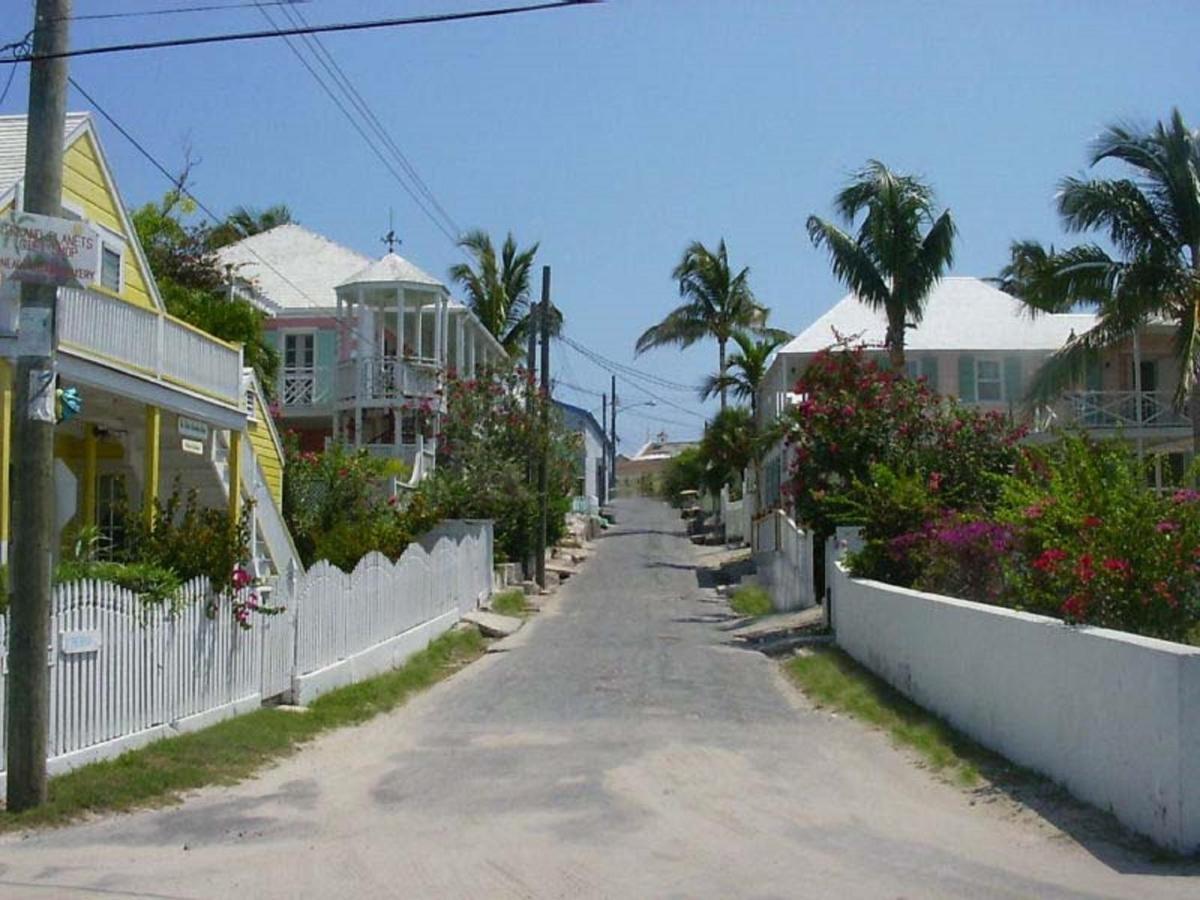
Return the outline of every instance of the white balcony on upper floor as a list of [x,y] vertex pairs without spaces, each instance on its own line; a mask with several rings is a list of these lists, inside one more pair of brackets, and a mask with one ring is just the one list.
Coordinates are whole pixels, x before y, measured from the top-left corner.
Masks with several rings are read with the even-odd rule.
[[1050,431],[1055,428],[1081,428],[1088,431],[1167,436],[1190,434],[1191,419],[1175,407],[1173,394],[1167,392],[1151,391],[1071,391],[1063,394],[1057,403],[1041,406],[1035,411],[1034,430],[1038,432]]

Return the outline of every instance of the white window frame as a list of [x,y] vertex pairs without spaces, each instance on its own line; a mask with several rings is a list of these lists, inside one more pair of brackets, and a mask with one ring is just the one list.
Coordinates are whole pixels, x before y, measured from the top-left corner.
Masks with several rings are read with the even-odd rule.
[[309,366],[292,367],[312,370],[316,370],[316,361],[317,347],[316,343],[317,331],[311,328],[298,328],[296,329],[281,329],[280,349],[282,368],[286,371],[289,367],[287,361],[287,346],[289,338],[307,337],[311,339],[311,360]]
[[125,269],[127,250],[127,243],[120,234],[104,226],[93,222],[92,224],[100,234],[101,244],[96,275],[96,285],[113,292],[113,288],[105,287],[102,280],[105,250],[115,251],[118,257],[118,273],[117,286],[114,292],[119,295],[124,293],[126,288]]
[[[975,396],[977,402],[986,403],[1001,403],[1005,401],[1004,367],[1002,360],[993,358],[982,358],[975,361]],[[982,378],[982,367],[986,365],[995,366],[995,378]],[[985,397],[983,391],[983,384],[995,385],[996,391],[996,397]]]

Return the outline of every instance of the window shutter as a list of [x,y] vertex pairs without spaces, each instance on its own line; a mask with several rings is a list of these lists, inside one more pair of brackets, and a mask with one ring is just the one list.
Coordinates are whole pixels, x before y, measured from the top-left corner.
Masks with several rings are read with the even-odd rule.
[[1017,403],[1022,399],[1022,369],[1020,357],[1009,356],[1004,358],[1003,367],[1005,398],[1010,404]]
[[975,360],[973,356],[962,353],[958,358],[958,393],[959,399],[965,402],[974,402],[976,398],[976,383]]
[[920,363],[920,376],[926,379],[928,387],[934,391],[938,391],[938,360],[936,357],[926,356],[921,358]]
[[318,402],[323,402],[329,399],[332,391],[337,349],[337,335],[335,331],[329,330],[321,330],[316,333],[314,350],[315,376],[315,396]]
[[1102,390],[1102,373],[1100,364],[1098,359],[1094,358],[1088,358],[1086,365],[1085,376],[1086,390],[1091,391],[1098,391]]

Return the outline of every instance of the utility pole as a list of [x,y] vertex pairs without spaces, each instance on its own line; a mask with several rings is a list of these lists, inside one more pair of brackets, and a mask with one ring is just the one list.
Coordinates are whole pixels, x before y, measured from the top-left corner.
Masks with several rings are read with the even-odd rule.
[[610,487],[615,490],[617,483],[617,432],[616,427],[618,400],[616,390],[616,377],[614,373],[611,377],[611,406],[610,429],[610,451],[612,458],[612,464],[610,472]]
[[541,349],[540,372],[542,397],[541,422],[542,445],[538,465],[538,491],[540,510],[536,561],[536,579],[540,588],[546,588],[545,560],[548,528],[548,492],[549,410],[551,397],[549,333],[550,321],[550,288],[551,268],[547,265],[542,267],[542,296],[539,314]]
[[[55,429],[55,313],[57,289],[53,284],[21,284],[20,346],[16,369],[14,418],[16,470],[13,482],[13,509],[12,580],[7,689],[7,809],[15,812],[41,805],[46,801],[46,757],[48,714],[48,648],[50,637],[51,573],[54,513],[53,457]],[[63,155],[68,71],[66,57],[31,61],[23,203],[23,212],[62,218]],[[68,31],[72,0],[37,0],[32,50],[34,56],[66,53],[69,47]]]
[[[532,422],[534,407],[534,394],[537,389],[536,366],[539,313],[539,304],[531,303],[527,324],[526,381],[526,420]],[[536,488],[537,478],[536,459],[531,455],[526,462],[526,482],[532,490]],[[535,575],[536,563],[527,552],[526,558],[522,561],[525,579],[529,579]],[[534,535],[530,533],[528,546],[536,546],[537,542]]]
[[602,417],[601,426],[603,453],[603,460],[601,473],[602,491],[600,500],[603,505],[608,503],[610,490],[608,469],[610,453],[608,447],[603,445],[603,439],[607,432],[608,414],[608,399],[607,394],[602,394]]

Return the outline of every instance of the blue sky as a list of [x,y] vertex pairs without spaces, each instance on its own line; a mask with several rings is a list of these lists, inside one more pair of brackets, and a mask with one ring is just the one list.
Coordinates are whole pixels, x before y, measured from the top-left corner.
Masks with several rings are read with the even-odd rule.
[[[1088,142],[1106,124],[1123,118],[1152,123],[1178,104],[1190,122],[1200,126],[1200,8],[1193,3],[1061,2],[694,2],[615,0],[603,5],[475,22],[326,37],[325,42],[457,223],[541,243],[540,261],[554,266],[554,294],[572,338],[611,358],[677,382],[694,383],[715,365],[715,345],[632,356],[634,339],[678,301],[669,273],[687,241],[727,239],[733,263],[751,267],[751,282],[778,327],[799,331],[843,294],[803,231],[809,213],[830,214],[830,200],[852,171],[871,157],[927,177],[959,223],[954,273],[987,276],[1003,265],[1010,240],[1027,236],[1062,242],[1051,202],[1057,178],[1082,171]],[[460,257],[450,243],[416,208],[280,40],[74,59],[73,75],[172,170],[189,146],[198,160],[194,190],[213,209],[287,202],[301,223],[366,253],[377,254],[393,207],[404,255],[438,275]],[[77,24],[74,45],[266,27],[253,9]],[[491,5],[475,1],[314,0],[300,7],[311,21],[341,21]],[[135,205],[161,194],[165,183],[111,128],[100,127],[128,203]],[[661,426],[674,438],[696,434],[702,419],[661,405],[631,409],[621,428],[624,451]],[[564,379],[596,391],[607,387],[608,375],[569,350],[555,360]],[[76,0],[76,13],[155,9],[183,0]],[[0,112],[23,112],[28,89],[22,69]],[[5,16],[0,43],[18,39],[28,25]],[[598,408],[600,398],[563,389],[567,401]],[[663,392],[672,401],[703,412],[692,396]],[[620,391],[629,404],[648,398],[628,386]]]

